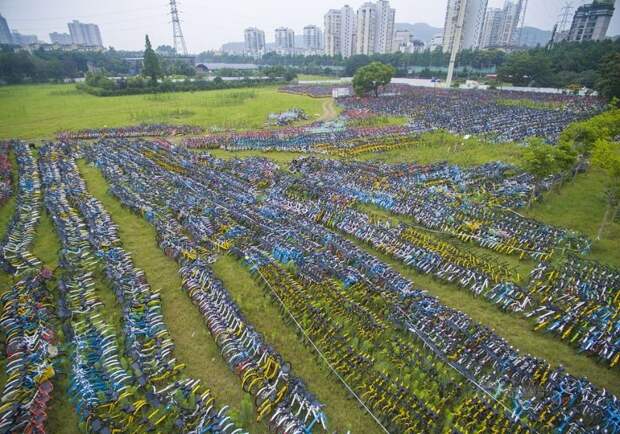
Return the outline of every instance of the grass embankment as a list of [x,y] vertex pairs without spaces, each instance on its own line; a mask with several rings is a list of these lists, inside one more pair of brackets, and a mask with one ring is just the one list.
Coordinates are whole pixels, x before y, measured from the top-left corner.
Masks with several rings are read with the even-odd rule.
[[592,250],[588,257],[620,268],[620,222],[609,222],[603,231],[600,240],[595,239],[606,209],[606,192],[605,175],[601,170],[593,168],[586,173],[579,175],[572,181],[559,190],[554,190],[546,194],[543,201],[535,204],[529,209],[522,212],[528,216],[543,221],[543,222],[578,231],[586,235],[593,241]]
[[101,98],[79,92],[73,84],[61,85],[28,85],[0,87],[0,138],[18,137],[24,139],[50,138],[59,130],[74,130],[88,128],[115,127],[147,123],[189,124],[206,127],[246,129],[263,127],[270,112],[282,112],[294,107],[302,108],[308,115],[310,123],[321,117],[324,98],[320,99],[278,92],[277,87],[251,88],[148,95],[141,95]]

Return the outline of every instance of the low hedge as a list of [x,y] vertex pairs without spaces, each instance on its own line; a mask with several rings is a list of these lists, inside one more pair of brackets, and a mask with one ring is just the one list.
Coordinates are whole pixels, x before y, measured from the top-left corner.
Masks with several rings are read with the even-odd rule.
[[174,92],[183,92],[212,90],[229,89],[249,87],[255,87],[286,84],[285,80],[272,79],[266,80],[261,80],[243,79],[245,80],[223,81],[225,80],[210,81],[200,80],[189,82],[163,82],[153,86],[149,85],[142,87],[122,87],[118,85],[113,88],[104,88],[92,86],[85,83],[80,83],[76,85],[77,89],[92,95],[101,97],[133,95],[163,93]]

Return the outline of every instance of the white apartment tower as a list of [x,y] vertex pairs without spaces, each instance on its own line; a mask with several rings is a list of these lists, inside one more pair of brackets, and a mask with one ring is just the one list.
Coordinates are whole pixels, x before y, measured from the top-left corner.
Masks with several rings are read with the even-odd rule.
[[356,18],[353,10],[350,6],[346,5],[341,9],[330,9],[324,17],[324,46],[325,54],[330,56],[341,55],[345,58],[352,56],[355,52],[356,41],[354,36],[356,31]]
[[518,0],[514,1],[510,0],[506,0],[503,10],[503,20],[502,27],[497,45],[504,47],[510,47],[516,45],[518,42],[518,28],[523,6],[523,0]]
[[351,57],[356,51],[356,16],[353,8],[346,4],[340,11],[341,13],[341,34],[340,38],[341,44],[341,55],[345,58]]
[[395,9],[390,7],[389,1],[385,0],[379,0],[376,5],[378,22],[375,52],[383,54],[392,52],[392,47],[394,35]]
[[365,55],[371,55],[375,53],[376,45],[378,22],[378,12],[375,4],[369,2],[364,4],[357,10],[357,23],[356,54]]
[[341,54],[342,48],[341,39],[342,15],[340,10],[332,9],[324,15],[324,40],[325,54],[329,56],[335,56]]
[[85,46],[92,46],[103,47],[103,45],[99,27],[95,24],[80,23],[79,21],[75,20],[68,24],[68,26],[73,44]]
[[[488,2],[488,0],[448,0],[444,26],[443,47],[443,52],[451,52],[454,46],[459,52],[462,49],[472,49],[478,47]],[[456,37],[460,32],[460,38],[456,42]],[[463,18],[461,23],[459,18]]]
[[264,31],[254,27],[251,27],[244,30],[245,53],[252,56],[259,56],[264,54],[265,48],[265,36]]
[[485,48],[497,46],[500,38],[500,34],[502,31],[504,19],[504,11],[500,8],[489,8],[486,12],[483,28],[480,39],[480,48]]
[[393,47],[394,31],[395,10],[390,7],[389,1],[385,0],[380,0],[376,3],[365,3],[357,10],[357,19],[356,40],[357,44],[356,53],[361,54],[370,55],[376,53],[382,54],[392,52]]
[[280,27],[275,30],[275,39],[276,49],[279,54],[292,54],[294,50],[295,46],[295,34],[293,30],[289,28],[284,27]]
[[304,27],[303,31],[304,47],[307,51],[317,53],[322,49],[322,42],[323,38],[321,29],[315,25],[308,25]]

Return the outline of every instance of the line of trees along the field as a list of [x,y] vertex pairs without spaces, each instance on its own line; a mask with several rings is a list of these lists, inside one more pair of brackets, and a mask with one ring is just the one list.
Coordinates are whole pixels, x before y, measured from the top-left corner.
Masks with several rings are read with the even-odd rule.
[[143,62],[142,75],[114,80],[107,78],[103,72],[87,73],[85,82],[77,85],[78,89],[96,96],[113,96],[157,93],[224,89],[259,86],[267,84],[283,84],[293,79],[297,76],[286,68],[281,66],[274,66],[266,68],[262,71],[264,78],[258,79],[244,78],[240,80],[226,81],[219,76],[212,80],[190,80],[188,76],[184,81],[174,81],[167,77],[161,64],[160,58],[153,49],[148,34],[145,38],[145,48],[143,56]]
[[[619,95],[617,75],[620,68],[620,40],[606,40],[598,42],[566,43],[557,44],[552,47],[541,47],[507,54],[498,50],[463,50],[458,57],[458,66],[470,69],[497,68],[500,80],[518,85],[529,85],[563,87],[575,84],[597,89],[607,96]],[[93,67],[111,75],[127,74],[130,68],[126,58],[143,56],[143,52],[126,52],[111,50],[101,53],[92,53],[38,50],[30,54],[5,45],[0,52],[0,80],[10,83],[31,82],[44,82],[71,77],[84,76],[89,69]],[[219,55],[209,52],[202,53],[197,56],[198,61],[207,61],[229,63],[245,63],[256,62],[262,66],[284,66],[296,68],[297,72],[335,72],[331,68],[338,67],[342,75],[351,76],[361,67],[376,61],[394,66],[396,76],[408,75],[408,67],[429,68],[417,73],[418,77],[438,75],[432,68],[448,66],[448,55],[440,50],[422,52],[410,54],[401,53],[367,56],[355,56],[345,59],[339,56],[282,56],[275,53],[268,53],[258,60],[238,55]],[[166,75],[176,74],[190,76],[194,74],[194,70],[180,62],[170,62],[161,58],[162,72]],[[163,45],[155,51],[169,55],[174,54],[174,50]]]

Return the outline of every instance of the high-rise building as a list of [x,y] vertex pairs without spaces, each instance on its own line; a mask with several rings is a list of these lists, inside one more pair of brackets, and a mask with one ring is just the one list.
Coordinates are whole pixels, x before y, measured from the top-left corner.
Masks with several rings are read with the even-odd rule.
[[7,23],[6,19],[1,15],[0,16],[0,44],[5,44],[9,45],[14,43],[11,32]]
[[377,35],[375,41],[375,52],[383,54],[392,52],[392,47],[394,35],[395,9],[391,8],[388,0],[378,0],[376,5],[377,13]]
[[345,5],[342,9],[332,9],[327,12],[324,17],[324,48],[325,54],[330,56],[341,55],[345,58],[352,56],[355,52],[356,40],[355,42],[356,24],[356,17],[354,11],[349,5]]
[[486,13],[480,38],[480,48],[485,48],[497,46],[500,38],[500,34],[503,28],[504,16],[504,11],[500,8],[488,8]]
[[345,58],[351,57],[356,51],[356,24],[357,20],[353,8],[346,4],[340,11],[341,13],[341,33],[340,37],[341,45],[341,50],[340,54]]
[[356,53],[368,55],[376,53],[391,53],[393,46],[395,10],[390,8],[389,1],[384,0],[380,0],[376,3],[366,2],[357,10],[356,45]]
[[574,15],[572,24],[568,33],[567,40],[572,41],[587,41],[591,40],[598,41],[605,38],[614,10],[614,0],[594,0],[593,3],[583,5],[577,9]]
[[62,33],[54,32],[49,34],[50,40],[52,44],[68,45],[72,45],[72,40],[71,35],[67,33]]
[[303,28],[303,33],[304,47],[307,51],[312,52],[319,52],[322,48],[323,37],[321,29],[315,25],[308,25]]
[[342,54],[341,34],[342,24],[342,14],[341,10],[331,9],[324,15],[324,44],[325,54],[329,56],[334,56]]
[[498,37],[497,46],[504,47],[509,47],[518,45],[518,28],[523,9],[523,0],[506,0],[503,10],[502,27]]
[[[443,52],[451,52],[454,47],[456,50],[477,48],[479,44],[481,31],[483,26],[488,0],[448,0],[444,26],[443,43]],[[461,35],[457,42],[457,34]]]
[[376,46],[377,30],[378,24],[377,9],[374,3],[366,2],[357,10],[357,23],[356,54],[365,55],[371,55],[375,53]]
[[20,34],[17,30],[13,30],[12,35],[12,39],[14,44],[19,45],[26,46],[31,44],[35,44],[39,42],[38,37],[35,35]]
[[87,46],[92,46],[103,47],[101,35],[99,27],[96,24],[84,23],[75,20],[68,24],[69,30],[73,44]]
[[246,54],[253,56],[261,56],[265,51],[265,36],[264,31],[254,27],[246,28],[244,32],[245,50]]
[[294,50],[295,46],[295,34],[293,30],[289,28],[284,27],[280,27],[275,30],[275,41],[276,49],[279,54],[292,54]]

